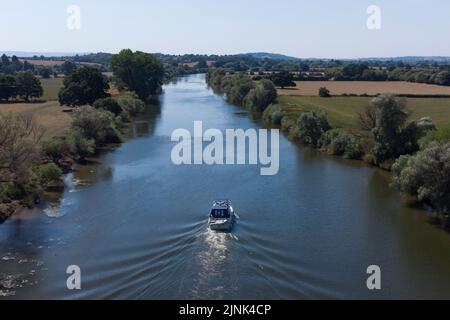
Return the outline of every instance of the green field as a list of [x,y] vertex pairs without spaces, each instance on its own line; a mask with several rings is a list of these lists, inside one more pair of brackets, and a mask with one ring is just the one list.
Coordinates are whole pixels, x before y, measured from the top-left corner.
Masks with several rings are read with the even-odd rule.
[[[365,108],[373,98],[365,97],[339,97],[323,98],[311,96],[281,96],[277,99],[289,116],[296,119],[302,112],[312,110],[319,108],[325,111],[334,127],[343,128],[358,129],[357,118],[357,114]],[[436,125],[439,126],[450,124],[450,98],[407,98],[407,102],[408,107],[411,111],[411,120],[419,119],[423,117],[431,117]]]
[[49,101],[59,100],[58,99],[58,93],[63,84],[63,82],[64,78],[60,78],[40,79],[42,85],[44,90],[44,93],[42,99]]

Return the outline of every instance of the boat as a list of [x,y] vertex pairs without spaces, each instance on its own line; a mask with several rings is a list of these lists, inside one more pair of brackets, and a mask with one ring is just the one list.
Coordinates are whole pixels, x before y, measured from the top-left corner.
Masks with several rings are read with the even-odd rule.
[[231,231],[234,223],[235,217],[235,213],[230,200],[226,199],[215,199],[212,204],[209,217],[209,226],[211,230],[216,231],[222,231],[227,232]]

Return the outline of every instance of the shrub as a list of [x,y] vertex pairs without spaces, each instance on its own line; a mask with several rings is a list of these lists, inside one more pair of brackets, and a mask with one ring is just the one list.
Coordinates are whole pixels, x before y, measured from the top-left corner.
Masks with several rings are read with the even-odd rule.
[[276,101],[277,97],[277,92],[275,87],[271,81],[265,79],[260,82],[256,87],[250,90],[250,91],[244,99],[244,106],[253,111],[259,112],[263,112],[268,106]]
[[317,146],[320,138],[323,134],[331,129],[331,126],[327,118],[326,114],[322,111],[310,111],[302,114],[299,118],[297,122],[298,130],[298,137],[301,142],[315,146]]
[[94,102],[93,107],[97,109],[102,109],[110,112],[117,116],[121,114],[122,112],[122,108],[116,100],[110,97],[105,98],[99,99]]
[[82,133],[78,130],[74,130],[71,134],[70,139],[70,150],[73,155],[77,157],[78,157],[79,160],[83,160],[87,157],[93,155],[95,152],[95,140],[93,139],[88,139],[84,137]]
[[450,125],[449,125],[438,128],[437,130],[428,132],[428,134],[419,141],[419,146],[420,144],[421,149],[425,149],[431,142],[435,141],[443,144],[445,143],[449,143],[450,141]]
[[321,87],[319,90],[319,96],[322,97],[331,97],[330,91],[325,87]]
[[338,130],[331,130],[324,133],[319,141],[319,145],[326,150],[329,154],[343,156],[348,159],[360,159],[363,153],[363,148],[359,139],[353,135],[348,133],[342,132]]
[[45,156],[51,159],[54,163],[58,163],[61,158],[70,153],[70,141],[68,141],[67,137],[56,137],[44,142],[42,145],[42,151],[44,155]]
[[61,170],[56,164],[52,163],[48,163],[50,164],[46,164],[35,167],[34,171],[43,185],[47,185],[52,182],[61,180],[62,172]]
[[145,110],[145,105],[143,101],[139,99],[137,95],[133,92],[129,92],[124,94],[117,98],[117,101],[119,105],[128,118],[136,116],[141,113]]
[[450,143],[443,144],[436,142],[431,142],[425,149],[419,152],[414,156],[403,156],[398,159],[392,168],[394,175],[393,185],[403,192],[412,196],[416,197],[418,201],[430,204],[436,209],[442,212],[450,213]]
[[98,146],[106,143],[117,143],[121,141],[120,135],[115,125],[114,115],[108,111],[102,110],[98,110],[89,106],[85,106],[78,109],[74,112],[74,118],[72,124],[72,129],[81,133],[83,137],[89,140],[93,139]]

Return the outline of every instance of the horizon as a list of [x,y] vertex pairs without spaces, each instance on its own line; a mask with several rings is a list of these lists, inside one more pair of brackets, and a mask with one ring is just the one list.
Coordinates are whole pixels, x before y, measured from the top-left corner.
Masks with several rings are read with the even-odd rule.
[[[303,59],[366,59],[376,57],[450,57],[450,44],[441,40],[448,34],[450,27],[446,14],[450,9],[450,4],[442,0],[434,0],[425,4],[417,0],[392,2],[385,0],[376,1],[364,0],[357,3],[347,0],[337,3],[327,0],[313,2],[285,0],[276,4],[258,4],[253,0],[238,4],[233,1],[218,4],[200,0],[187,4],[180,1],[167,2],[156,0],[149,3],[139,0],[135,0],[132,5],[114,1],[93,3],[83,0],[76,2],[49,0],[47,6],[23,0],[12,3],[4,3],[2,10],[4,16],[0,21],[0,28],[11,31],[0,34],[0,42],[9,46],[0,50],[9,51],[66,53],[75,52],[107,52],[116,53],[122,48],[129,48],[134,51],[159,52],[164,54],[181,55],[185,53],[229,55],[250,52],[273,52]],[[369,29],[367,24],[372,14],[369,8],[375,4],[380,10],[379,28]],[[72,5],[79,9],[79,28],[68,29],[68,21],[78,12],[73,10]]]
[[[278,52],[259,51],[257,52],[247,52],[224,54],[215,54],[195,53],[187,52],[182,54],[178,54],[162,52],[145,52],[152,54],[159,54],[171,56],[196,55],[201,56],[211,56],[215,55],[220,56],[236,56],[241,55],[264,54],[285,56],[287,58],[292,58],[302,60],[360,60],[383,59],[387,60],[392,59],[418,58],[429,59],[435,59],[439,58],[450,59],[450,55],[430,55],[426,56],[418,55],[396,56],[379,56],[357,57],[345,57],[341,58],[329,57],[304,57],[292,56]],[[107,54],[117,54],[121,51],[113,52],[100,51],[96,52],[51,52],[27,51],[5,50],[0,50],[0,55],[4,54],[8,56],[15,55],[20,58],[31,58],[36,56],[38,57],[42,56],[48,58],[72,57],[77,55],[81,56],[104,53]],[[140,49],[135,51],[141,51]]]

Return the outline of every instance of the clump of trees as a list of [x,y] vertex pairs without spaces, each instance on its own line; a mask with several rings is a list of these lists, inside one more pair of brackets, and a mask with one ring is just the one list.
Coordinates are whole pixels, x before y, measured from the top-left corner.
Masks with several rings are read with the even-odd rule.
[[332,128],[324,111],[311,111],[302,113],[297,121],[298,131],[298,139],[303,143],[308,144],[314,146],[318,146],[319,141],[324,133],[328,131]]
[[4,113],[0,113],[0,203],[7,203],[14,199],[23,199],[24,203],[28,204],[32,204],[40,190],[38,184],[37,177],[32,168],[39,166],[40,152],[40,144],[43,134],[43,129],[37,125],[31,116],[19,114]]
[[43,89],[40,80],[30,72],[28,71],[26,72],[20,72],[14,75],[4,74],[0,74],[0,100],[5,100],[16,99],[18,97],[26,102],[33,98],[40,98],[43,94]]
[[276,86],[280,87],[283,89],[286,87],[296,87],[296,83],[294,81],[294,75],[291,73],[287,71],[282,71],[270,75],[270,79],[275,85]]
[[138,51],[134,52],[129,49],[125,49],[118,54],[111,57],[111,65],[115,76],[115,80],[119,89],[124,90],[132,91],[136,93],[140,99],[145,101],[149,99],[153,96],[160,93],[165,75],[164,67],[160,61],[154,56],[150,54]]
[[450,143],[441,143],[433,141],[415,155],[411,156],[403,156],[399,158],[393,167],[394,178],[393,185],[403,192],[415,197],[419,201],[430,205],[441,212],[450,214]]
[[96,100],[106,98],[110,96],[108,92],[109,88],[110,88],[107,80],[98,69],[90,67],[84,67],[77,70],[64,79],[63,86],[59,93],[59,101],[61,105],[75,106],[92,105]]
[[258,82],[254,82],[250,77],[242,74],[228,74],[222,69],[214,69],[207,74],[206,78],[209,85],[215,92],[225,95],[228,102],[239,106],[243,106],[252,111],[258,112],[262,112],[272,104],[276,102],[277,96],[277,92],[275,86],[270,80],[264,79]]
[[406,100],[390,94],[384,94],[372,100],[371,104],[376,113],[376,126],[372,130],[374,145],[371,151],[375,164],[380,165],[384,162],[393,160],[402,155],[411,154],[419,150],[419,140],[431,130],[436,128],[430,119],[421,119],[418,121],[414,121],[407,123],[410,113],[406,105]]

